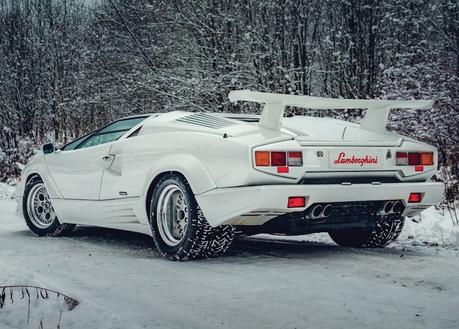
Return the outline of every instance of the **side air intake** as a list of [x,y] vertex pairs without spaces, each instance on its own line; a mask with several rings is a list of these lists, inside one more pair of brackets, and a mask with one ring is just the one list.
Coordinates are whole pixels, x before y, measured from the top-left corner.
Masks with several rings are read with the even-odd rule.
[[191,124],[200,126],[213,129],[220,129],[226,127],[237,125],[237,123],[226,119],[213,116],[209,114],[203,113],[195,113],[180,118],[175,120],[178,122]]

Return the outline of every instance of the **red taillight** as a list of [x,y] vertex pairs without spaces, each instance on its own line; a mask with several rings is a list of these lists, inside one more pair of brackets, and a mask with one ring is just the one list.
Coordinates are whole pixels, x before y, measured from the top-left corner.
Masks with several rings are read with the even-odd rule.
[[396,165],[403,166],[409,165],[412,166],[430,166],[434,164],[433,157],[433,152],[397,152],[396,155]]
[[408,203],[420,203],[422,200],[422,193],[416,192],[414,192],[409,194]]
[[277,151],[255,151],[255,165],[265,167],[277,167],[277,173],[289,173],[289,167],[299,167],[303,166],[303,156],[301,151],[293,151],[289,152]]
[[271,166],[286,166],[286,153],[284,152],[271,152]]
[[408,153],[408,165],[420,165],[421,163],[421,154],[419,153]]
[[408,165],[408,154],[405,152],[397,152],[396,155],[396,165]]
[[288,208],[298,208],[305,207],[305,197],[302,197],[297,196],[293,197],[289,197],[288,200]]
[[287,161],[288,166],[301,166],[303,165],[303,161],[302,152],[288,152]]

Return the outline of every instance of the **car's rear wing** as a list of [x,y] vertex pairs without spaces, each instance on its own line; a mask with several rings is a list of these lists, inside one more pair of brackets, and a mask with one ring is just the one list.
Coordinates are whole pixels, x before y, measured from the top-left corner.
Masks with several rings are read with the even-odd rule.
[[344,99],[328,98],[305,96],[257,92],[246,90],[230,91],[228,98],[231,102],[244,101],[264,103],[264,107],[259,122],[260,126],[270,129],[280,130],[284,113],[285,107],[290,106],[319,110],[356,109],[366,109],[367,111],[359,126],[364,129],[379,132],[384,131],[386,127],[389,113],[391,109],[427,109],[432,107],[434,101],[430,100],[413,100],[409,101],[393,100],[378,100]]

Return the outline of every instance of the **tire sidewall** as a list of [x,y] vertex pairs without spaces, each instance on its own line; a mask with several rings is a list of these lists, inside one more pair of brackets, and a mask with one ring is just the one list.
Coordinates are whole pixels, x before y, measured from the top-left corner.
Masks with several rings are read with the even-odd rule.
[[33,176],[35,177],[30,178],[26,184],[24,190],[22,201],[22,205],[24,217],[26,223],[30,230],[34,233],[39,236],[52,236],[56,231],[60,229],[61,225],[56,215],[56,217],[54,221],[49,227],[45,228],[40,228],[34,225],[33,222],[29,216],[28,211],[27,202],[28,204],[28,198],[32,189],[35,185],[44,183],[42,179],[38,176]]
[[[198,212],[200,211],[191,189],[188,183],[184,179],[177,175],[173,174],[169,174],[159,179],[151,198],[149,219],[153,237],[156,245],[160,252],[167,257],[181,259],[182,257],[186,257],[187,252],[190,248],[194,238],[196,235],[198,227],[197,219],[200,214]],[[176,246],[171,246],[165,243],[159,232],[156,213],[157,213],[157,209],[159,197],[164,188],[172,184],[177,186],[184,192],[184,196],[188,206],[188,223],[184,239]]]

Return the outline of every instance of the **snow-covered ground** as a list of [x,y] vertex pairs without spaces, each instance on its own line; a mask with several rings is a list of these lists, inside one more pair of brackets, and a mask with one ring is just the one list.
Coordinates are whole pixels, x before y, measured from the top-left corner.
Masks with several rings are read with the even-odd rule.
[[[81,304],[72,311],[63,310],[60,327],[65,328],[307,328],[459,328],[459,253],[458,249],[459,229],[452,226],[451,219],[431,209],[424,212],[420,224],[409,221],[399,243],[382,250],[362,250],[336,247],[325,235],[302,236],[294,239],[269,236],[241,240],[235,243],[228,256],[216,259],[180,263],[165,261],[156,253],[148,236],[97,228],[79,228],[71,238],[38,238],[31,234],[21,219],[14,215],[16,203],[8,197],[12,189],[0,184],[0,285],[30,284],[58,290],[78,299]],[[19,289],[12,305],[8,296],[5,307],[0,310],[0,328],[38,328],[41,319],[44,328],[56,328],[63,299],[32,300],[29,325],[27,322],[27,298],[22,300]]]

